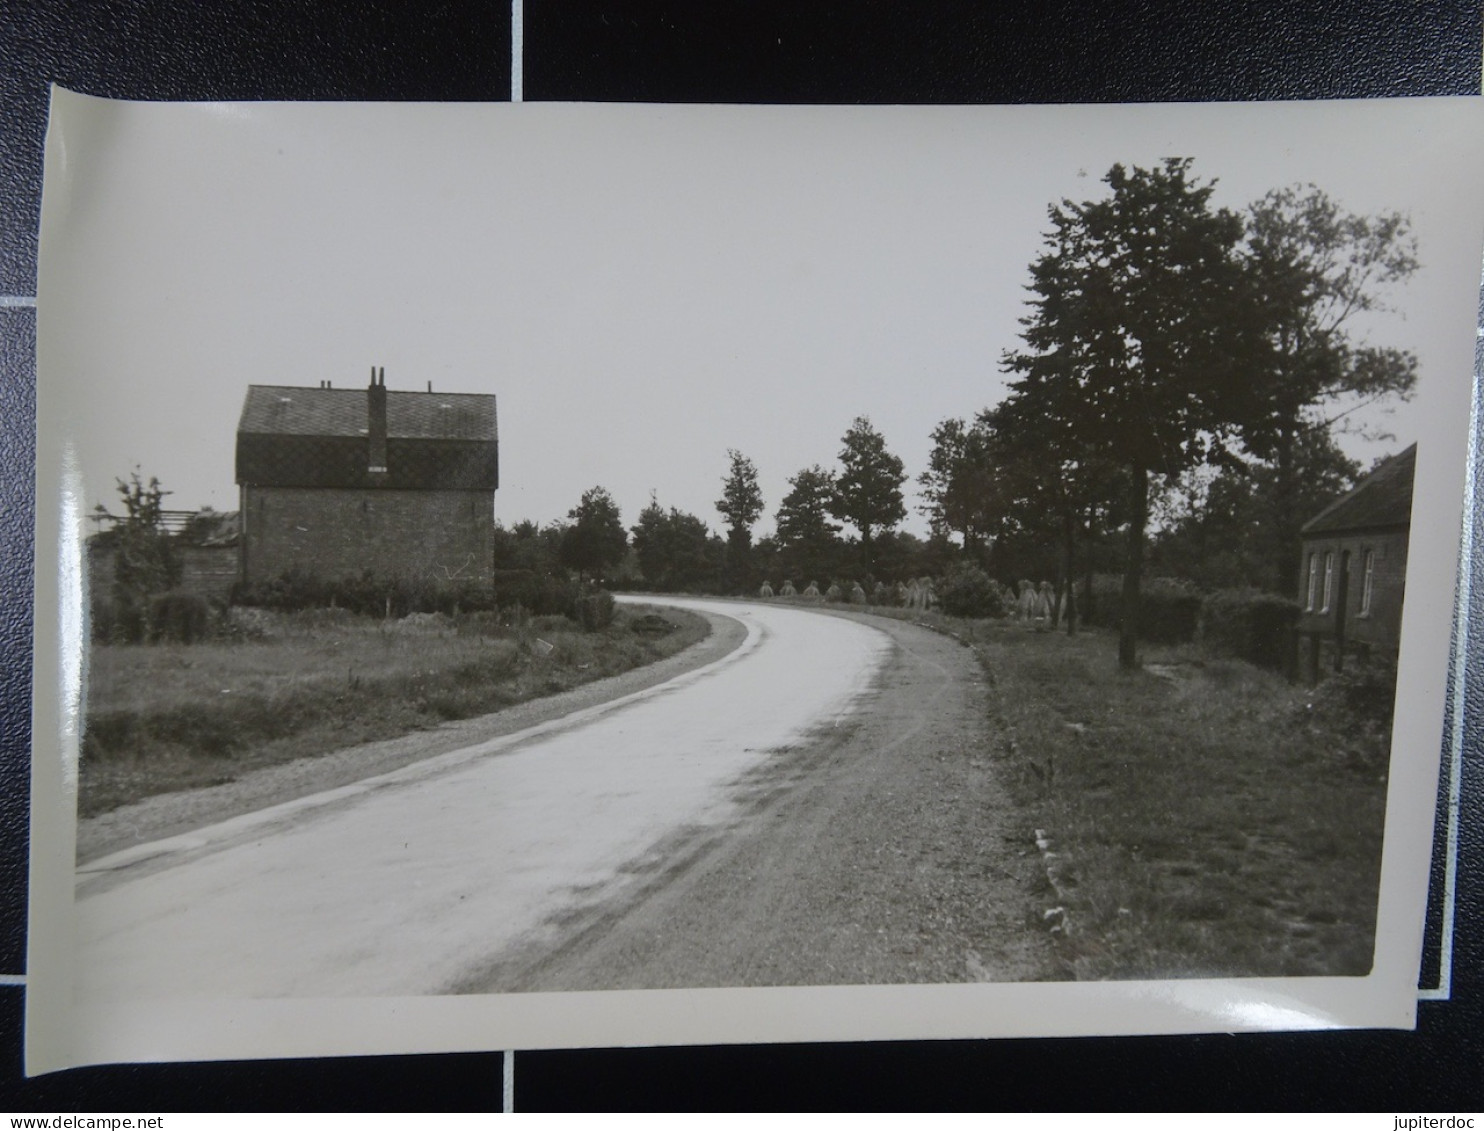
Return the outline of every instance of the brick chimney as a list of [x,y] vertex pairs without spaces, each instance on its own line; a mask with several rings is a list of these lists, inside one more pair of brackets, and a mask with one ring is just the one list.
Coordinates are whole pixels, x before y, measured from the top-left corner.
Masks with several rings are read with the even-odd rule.
[[368,472],[374,481],[384,478],[388,472],[387,455],[387,394],[385,386],[384,368],[371,367],[371,384],[368,389]]

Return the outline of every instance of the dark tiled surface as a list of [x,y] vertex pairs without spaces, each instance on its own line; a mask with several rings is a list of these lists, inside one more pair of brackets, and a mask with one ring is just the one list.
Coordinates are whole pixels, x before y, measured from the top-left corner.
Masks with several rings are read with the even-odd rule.
[[1476,1069],[1462,1052],[1478,1040],[1464,1011],[1424,1013],[1417,1033],[1317,1033],[1078,1039],[541,1052],[517,1055],[515,1098],[517,1110],[767,1110],[788,1106],[808,1110],[883,1111],[917,1110],[1076,1111],[1253,1110],[1268,1104],[1287,1110],[1404,1110],[1424,1094],[1431,1110],[1475,1110],[1480,1095]]
[[426,3],[368,3],[361,0],[320,0],[304,4],[263,0],[215,0],[201,5],[177,0],[17,0],[0,15],[0,177],[0,293],[33,294],[41,159],[49,83],[98,96],[159,100],[264,99],[303,100],[505,100],[510,92],[510,6],[485,0],[442,0]]
[[1360,97],[1473,93],[1479,90],[1478,52],[1459,49],[1480,39],[1480,21],[1474,5],[1357,0],[1321,3],[1153,0],[1140,4],[1046,3],[1039,0],[922,3],[864,0],[851,4],[801,4],[791,0],[563,0],[547,3],[527,0],[526,11],[525,94],[528,99],[729,102],[904,103],[1184,101]]

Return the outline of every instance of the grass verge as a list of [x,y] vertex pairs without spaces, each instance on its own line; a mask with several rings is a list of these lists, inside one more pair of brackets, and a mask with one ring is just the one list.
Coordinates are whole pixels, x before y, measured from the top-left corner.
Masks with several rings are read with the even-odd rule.
[[1395,675],[1382,667],[1333,678],[1312,689],[1238,661],[1205,657],[1195,647],[1144,646],[1142,671],[1119,671],[1114,638],[1097,630],[1070,637],[1009,622],[956,620],[937,613],[873,610],[931,625],[975,647],[992,688],[992,756],[1023,817],[1023,828],[1045,831],[1049,877],[1029,917],[1055,933],[1065,976],[1081,980],[1194,977],[1364,975],[1372,966],[1389,754],[1389,707]]
[[150,795],[228,782],[251,770],[494,712],[663,659],[705,638],[710,628],[703,617],[676,608],[659,610],[667,630],[643,607],[621,606],[607,630],[586,633],[563,617],[540,618],[523,628],[501,628],[485,618],[410,617],[400,621],[373,620],[328,612],[259,616],[254,639],[186,645],[94,645],[90,655],[87,720],[79,785],[79,814],[87,818]]

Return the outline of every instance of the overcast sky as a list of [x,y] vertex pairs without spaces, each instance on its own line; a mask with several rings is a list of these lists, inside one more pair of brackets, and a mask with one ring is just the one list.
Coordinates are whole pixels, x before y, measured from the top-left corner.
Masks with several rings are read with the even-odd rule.
[[[722,529],[715,508],[731,447],[755,460],[768,508],[755,533],[768,533],[788,476],[814,463],[832,466],[852,417],[868,415],[914,479],[925,467],[935,424],[995,404],[1005,393],[998,358],[1016,345],[1028,265],[1040,249],[1049,202],[1100,196],[1108,166],[1193,155],[1198,175],[1219,178],[1218,203],[1239,208],[1275,186],[1313,181],[1354,212],[1403,209],[1415,223],[1424,268],[1398,297],[1406,316],[1377,320],[1371,337],[1418,352],[1424,391],[1457,412],[1471,372],[1455,363],[1477,299],[1481,197],[1457,141],[1474,123],[1456,103],[1060,108],[854,108],[248,104],[185,106],[107,103],[63,95],[64,121],[49,143],[40,299],[43,420],[76,444],[86,505],[112,501],[113,480],[137,465],[173,492],[170,507],[234,509],[233,436],[248,384],[365,386],[371,365],[384,366],[389,389],[489,392],[499,396],[502,522],[559,519],[591,485],[608,487],[631,525],[651,494]],[[1354,447],[1365,461],[1419,437],[1422,417],[1409,407],[1388,422],[1396,442]],[[907,529],[926,530],[914,508]]]

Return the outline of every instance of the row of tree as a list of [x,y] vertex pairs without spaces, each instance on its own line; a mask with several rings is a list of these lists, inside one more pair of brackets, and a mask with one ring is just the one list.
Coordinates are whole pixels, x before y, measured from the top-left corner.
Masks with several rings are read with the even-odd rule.
[[[625,530],[618,505],[602,486],[589,489],[567,515],[567,521],[541,529],[528,521],[496,533],[496,566],[501,569],[538,570],[556,565],[593,577],[623,575],[632,582],[636,569],[644,582],[658,589],[717,589],[741,592],[755,587],[760,576],[869,577],[879,568],[883,535],[888,542],[887,565],[894,575],[902,570],[894,529],[907,515],[902,488],[907,478],[903,462],[888,450],[883,436],[863,416],[855,420],[843,437],[838,474],[816,465],[795,474],[776,514],[776,534],[754,546],[752,530],[765,511],[756,464],[736,449],[728,452],[730,466],[715,506],[725,521],[726,539],[713,535],[703,520],[673,507],[666,511],[653,495],[631,530]],[[859,534],[852,542],[841,539],[842,523],[849,523]]]
[[917,480],[933,536],[925,542],[895,530],[905,516],[905,467],[866,417],[857,417],[843,437],[836,471],[814,464],[789,478],[772,536],[753,543],[752,529],[765,511],[755,464],[734,449],[716,508],[725,521],[726,539],[712,535],[702,520],[651,500],[628,535],[611,496],[594,487],[556,530],[516,527],[520,538],[547,537],[561,564],[592,576],[627,568],[657,588],[747,590],[761,578],[891,580],[940,571],[965,556],[1005,581],[1055,576],[1063,596],[1072,596],[1075,578],[1113,567],[1123,572],[1121,662],[1134,665],[1141,577],[1151,568],[1210,587],[1244,585],[1292,595],[1297,588],[1300,525],[1353,482],[1360,469],[1339,450],[1333,436],[1357,409],[1384,399],[1411,396],[1417,365],[1411,353],[1364,344],[1364,322],[1419,265],[1404,217],[1350,215],[1314,186],[1273,191],[1242,213],[1212,206],[1214,183],[1193,177],[1189,159],[1169,159],[1154,169],[1112,167],[1101,199],[1051,205],[1043,249],[1032,264],[1020,344],[1000,359],[1010,395],[971,419],[946,419],[934,431],[929,467]]

